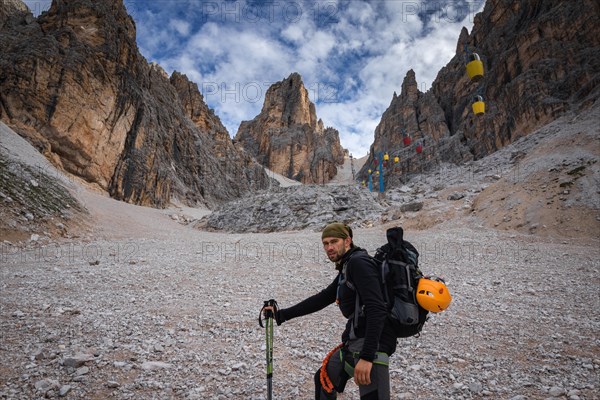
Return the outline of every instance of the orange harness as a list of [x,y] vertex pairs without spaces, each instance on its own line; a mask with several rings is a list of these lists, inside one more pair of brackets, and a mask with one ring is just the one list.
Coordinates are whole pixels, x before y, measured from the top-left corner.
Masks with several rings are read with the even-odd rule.
[[320,381],[323,388],[327,393],[332,393],[334,389],[334,386],[331,381],[327,373],[327,365],[331,357],[335,352],[343,347],[343,342],[329,352],[325,357],[322,364],[320,372]]

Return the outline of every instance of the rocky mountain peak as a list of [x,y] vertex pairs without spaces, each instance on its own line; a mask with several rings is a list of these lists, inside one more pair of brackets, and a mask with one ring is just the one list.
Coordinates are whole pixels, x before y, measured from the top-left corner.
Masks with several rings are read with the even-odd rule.
[[407,73],[402,83],[401,96],[402,101],[411,103],[415,103],[418,99],[419,95],[418,84],[417,86],[416,76],[414,70],[410,69]]
[[[213,205],[238,196],[249,190],[268,186],[268,178],[261,167],[235,149],[220,121],[209,111],[195,86],[175,74],[172,81],[159,65],[150,65],[139,52],[135,39],[135,24],[120,0],[102,1],[55,1],[49,10],[30,23],[5,24],[0,31],[0,118],[32,143],[60,168],[80,177],[106,191],[114,198],[137,204],[164,207],[174,198],[191,205]],[[218,154],[213,153],[222,138],[224,151]],[[6,10],[5,3],[0,3],[0,10]]]
[[339,140],[339,132],[333,128],[325,128],[322,120],[317,118],[315,106],[312,102],[299,74],[293,72],[289,77],[272,85],[267,91],[261,112],[255,119],[241,123],[235,138],[236,143],[264,166],[284,176],[305,183],[326,183],[337,174],[337,166],[343,164],[344,152]]
[[457,43],[456,51],[456,55],[464,51],[464,47],[469,37],[469,33],[466,27],[462,27]]
[[292,73],[288,78],[274,84],[266,92],[265,99],[261,113],[266,113],[280,121],[279,125],[283,127],[288,127],[299,124],[307,124],[314,129],[317,127],[316,122],[316,113],[314,104],[310,101],[307,89],[305,87],[301,77],[298,73]]
[[[429,91],[420,93],[414,82],[414,73],[408,71],[399,98],[394,94],[389,108],[384,113],[376,131],[370,157],[360,175],[366,179],[368,168],[373,169],[377,153],[384,151],[399,156],[402,161],[383,171],[387,183],[406,181],[412,172],[430,169],[444,161],[459,163],[468,159],[479,159],[492,153],[556,119],[567,112],[588,109],[600,96],[600,71],[600,37],[589,20],[590,10],[600,10],[594,1],[568,2],[554,0],[530,0],[521,2],[487,2],[482,12],[476,15],[471,33],[463,27],[457,42],[456,54],[445,67],[440,70]],[[466,73],[466,64],[473,53],[477,53],[483,62],[485,73],[480,80],[470,80]],[[484,115],[475,115],[472,109],[474,96],[482,96],[486,107]],[[400,142],[402,129],[411,137],[410,146]],[[420,143],[421,153],[415,150]]]
[[122,0],[97,1],[89,0],[78,0],[76,1],[53,1],[49,11],[44,13],[40,20],[47,24],[63,27],[63,36],[69,37],[74,36],[80,41],[90,46],[111,45],[111,40],[128,40],[137,48],[135,44],[136,36],[136,30],[134,21],[128,14]]

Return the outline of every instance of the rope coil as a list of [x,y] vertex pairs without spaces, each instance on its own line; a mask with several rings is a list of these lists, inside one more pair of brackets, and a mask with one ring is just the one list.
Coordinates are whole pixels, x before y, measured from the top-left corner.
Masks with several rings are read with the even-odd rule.
[[330,359],[333,354],[344,346],[344,344],[340,343],[326,355],[323,361],[320,372],[320,381],[323,389],[329,394],[333,392],[334,386],[331,381],[327,373],[327,366]]

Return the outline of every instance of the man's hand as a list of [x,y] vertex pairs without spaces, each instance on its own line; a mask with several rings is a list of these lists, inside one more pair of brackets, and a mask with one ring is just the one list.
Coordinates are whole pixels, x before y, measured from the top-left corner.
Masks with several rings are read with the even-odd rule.
[[280,314],[278,309],[274,307],[270,306],[265,306],[263,309],[263,315],[266,317],[267,312],[271,312],[272,316],[275,320],[277,325],[280,326],[283,322],[281,319],[281,314]]
[[274,307],[270,306],[265,306],[263,309],[263,314],[265,314],[266,316],[267,312],[275,313],[274,312],[276,311]]
[[370,375],[373,363],[365,360],[361,358],[356,365],[354,369],[354,380],[357,385],[367,385],[371,384]]

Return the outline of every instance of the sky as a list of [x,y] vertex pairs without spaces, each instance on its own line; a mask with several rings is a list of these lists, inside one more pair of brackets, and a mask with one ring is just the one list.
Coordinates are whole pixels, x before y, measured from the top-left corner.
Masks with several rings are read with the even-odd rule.
[[[485,0],[419,1],[389,0],[261,0],[196,1],[192,0],[124,0],[125,6],[136,23],[138,48],[145,58],[162,66],[169,75],[175,70],[183,73],[198,86],[206,102],[220,118],[233,138],[242,120],[250,120],[260,113],[267,89],[274,83],[284,79],[294,72],[299,72],[324,126],[338,129],[342,146],[357,158],[366,155],[374,139],[374,131],[395,92],[400,95],[402,81],[409,70],[414,69],[419,89],[423,92],[428,90],[440,69],[454,56],[460,31],[463,26],[471,31],[475,15],[482,10]],[[35,15],[49,8],[50,1],[25,1]]]

